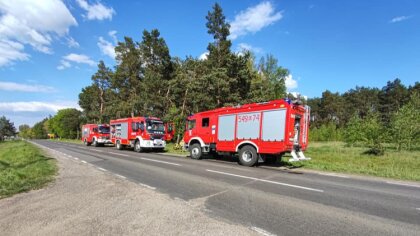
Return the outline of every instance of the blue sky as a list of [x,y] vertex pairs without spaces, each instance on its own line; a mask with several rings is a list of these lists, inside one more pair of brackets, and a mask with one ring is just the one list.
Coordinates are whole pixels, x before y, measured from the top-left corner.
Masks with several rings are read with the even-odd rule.
[[[171,55],[183,58],[189,55],[197,58],[203,55],[211,38],[207,33],[205,16],[215,1],[133,1],[41,0],[37,1],[17,0],[0,0],[0,115],[4,115],[13,121],[16,126],[24,123],[32,125],[49,114],[54,115],[57,110],[67,107],[77,107],[78,95],[83,87],[91,83],[90,77],[96,70],[96,63],[103,59],[109,67],[114,67],[113,48],[117,41],[129,36],[140,42],[142,30],[158,28],[170,48]],[[288,90],[312,97],[320,96],[324,90],[343,92],[356,86],[383,87],[387,81],[398,77],[408,86],[420,80],[420,1],[382,1],[378,0],[338,1],[291,0],[271,1],[226,1],[219,1],[232,28],[233,50],[238,52],[244,48],[253,51],[258,58],[269,53],[279,59],[279,64],[292,72],[287,81]]]

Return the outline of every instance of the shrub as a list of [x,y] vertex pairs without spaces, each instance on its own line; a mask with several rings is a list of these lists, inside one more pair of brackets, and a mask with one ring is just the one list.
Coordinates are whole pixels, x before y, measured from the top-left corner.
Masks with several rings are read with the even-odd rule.
[[420,98],[419,93],[414,93],[411,97],[409,102],[398,110],[398,111],[391,116],[391,133],[392,141],[396,146],[397,150],[403,150],[401,149],[410,150],[420,145]]
[[342,141],[343,131],[339,128],[333,123],[322,124],[319,128],[316,127],[311,129],[309,135],[310,141]]
[[365,153],[368,154],[381,155],[384,153],[384,149],[382,145],[385,135],[384,129],[381,123],[377,114],[370,113],[364,120],[357,116],[352,117],[348,123],[344,133],[344,140],[348,145],[363,144],[361,145],[371,148]]

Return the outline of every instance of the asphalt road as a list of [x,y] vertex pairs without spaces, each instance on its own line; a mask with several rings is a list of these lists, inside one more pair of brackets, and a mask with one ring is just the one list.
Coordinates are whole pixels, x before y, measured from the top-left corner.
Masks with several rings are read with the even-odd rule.
[[84,163],[89,163],[101,170],[110,172],[154,190],[185,201],[191,204],[204,204],[206,213],[213,217],[240,224],[253,229],[260,234],[267,235],[275,234],[282,235],[420,235],[420,184],[388,180],[361,178],[337,174],[311,173],[284,170],[273,168],[253,168],[240,166],[234,162],[228,162],[213,160],[204,160],[198,161],[184,158],[151,153],[137,153],[130,150],[120,151],[113,147],[90,147],[74,144],[37,140],[35,143],[65,154],[66,158],[75,158]]

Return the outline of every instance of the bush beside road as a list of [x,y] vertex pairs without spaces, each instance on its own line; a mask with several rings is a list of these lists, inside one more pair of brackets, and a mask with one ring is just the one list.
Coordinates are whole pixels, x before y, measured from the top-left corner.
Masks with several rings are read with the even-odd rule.
[[48,157],[37,147],[24,141],[8,141],[0,143],[0,198],[8,197],[14,194],[40,188],[53,179],[57,171],[55,160]]

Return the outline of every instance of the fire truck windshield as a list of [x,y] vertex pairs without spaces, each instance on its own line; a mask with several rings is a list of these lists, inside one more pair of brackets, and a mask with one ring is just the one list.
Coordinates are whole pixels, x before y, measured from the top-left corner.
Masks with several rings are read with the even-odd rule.
[[151,132],[158,131],[164,132],[165,130],[165,128],[163,122],[158,120],[146,120],[147,127],[147,131]]
[[105,134],[109,134],[110,132],[110,127],[106,126],[99,126],[98,129],[99,127],[99,132]]

